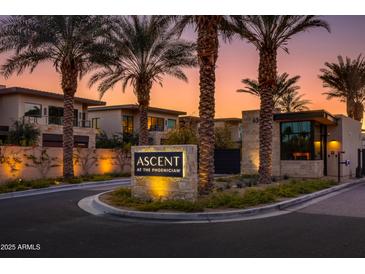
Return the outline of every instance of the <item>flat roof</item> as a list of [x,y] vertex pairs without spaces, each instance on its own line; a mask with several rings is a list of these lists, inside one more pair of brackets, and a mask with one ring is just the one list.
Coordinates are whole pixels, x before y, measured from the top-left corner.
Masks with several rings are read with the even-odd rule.
[[242,119],[240,118],[215,118],[214,121],[217,122],[221,121],[224,122],[242,122]]
[[[121,110],[125,109],[130,110],[138,110],[138,105],[136,104],[126,104],[124,105],[114,105],[110,106],[98,107],[88,108],[88,110],[89,112],[100,111],[117,110]],[[148,107],[148,110],[151,111],[165,114],[180,115],[186,115],[186,112],[179,111],[175,110],[166,109],[154,107]]]
[[273,116],[274,121],[300,121],[309,120],[316,121],[322,124],[327,125],[336,125],[337,121],[336,117],[329,113],[324,110],[312,110],[308,111],[295,112],[279,113],[275,113]]
[[[62,100],[64,99],[64,95],[62,94],[51,92],[32,89],[20,87],[10,87],[6,88],[0,88],[0,95],[18,94],[22,94],[35,96],[44,97],[50,98],[58,100]],[[84,98],[79,97],[75,97],[74,99],[76,103],[77,102],[82,103],[91,106],[97,106],[104,105],[107,103],[106,102]]]

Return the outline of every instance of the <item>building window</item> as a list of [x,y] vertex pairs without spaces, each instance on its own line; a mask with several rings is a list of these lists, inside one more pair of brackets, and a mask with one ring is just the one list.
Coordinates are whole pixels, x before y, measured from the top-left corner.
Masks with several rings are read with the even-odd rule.
[[176,120],[174,119],[168,119],[167,122],[167,127],[168,129],[172,129],[176,128]]
[[24,106],[24,116],[37,117],[41,117],[42,115],[42,105],[40,104],[29,103],[25,103]]
[[152,117],[148,117],[148,129],[151,131],[164,131],[164,118]]
[[[50,124],[62,125],[63,123],[64,109],[63,107],[49,106],[48,113],[49,113],[48,122]],[[78,110],[76,109],[74,109],[74,126],[78,126]]]
[[281,122],[281,160],[309,160],[314,159],[313,125],[310,121],[302,121],[298,122]]
[[92,128],[99,129],[100,129],[100,118],[92,118],[91,123],[92,121]]
[[134,128],[133,116],[127,115],[123,115],[123,133],[133,134]]

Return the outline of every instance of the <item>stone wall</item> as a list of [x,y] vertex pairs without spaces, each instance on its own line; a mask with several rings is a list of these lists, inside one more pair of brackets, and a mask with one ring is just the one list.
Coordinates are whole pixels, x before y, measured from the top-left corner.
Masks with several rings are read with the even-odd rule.
[[[242,130],[242,149],[241,172],[243,174],[257,174],[259,165],[259,110],[253,110],[251,111],[243,111]],[[273,127],[273,133],[272,156],[272,174],[275,176],[280,176],[280,127],[279,123],[274,122]]]
[[318,178],[323,177],[323,160],[281,160],[280,171],[281,176],[285,176],[301,178]]
[[[151,199],[156,200],[160,199],[165,200],[179,199],[192,201],[196,200],[198,192],[197,187],[198,180],[197,169],[197,147],[194,145],[173,145],[169,146],[138,146],[132,147],[132,156],[131,179],[132,195],[135,197],[146,200],[150,200]],[[144,176],[135,176],[134,165],[134,152],[183,152],[183,177]]]
[[[22,147],[16,146],[0,146],[0,184],[12,180],[19,179],[30,180],[42,178],[55,178],[62,177],[63,148]],[[100,174],[121,172],[130,173],[130,165],[131,161],[130,154],[119,150],[106,149],[74,148],[74,170],[76,176],[91,174]],[[39,160],[43,157],[43,161]]]

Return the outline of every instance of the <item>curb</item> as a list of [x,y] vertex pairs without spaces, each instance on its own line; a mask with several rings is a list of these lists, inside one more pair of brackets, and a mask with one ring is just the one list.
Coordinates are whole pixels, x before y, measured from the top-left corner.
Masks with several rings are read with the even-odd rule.
[[89,200],[89,210],[82,208],[85,210],[91,212],[100,212],[97,215],[105,214],[128,219],[151,221],[184,222],[208,222],[231,221],[244,218],[251,218],[258,215],[272,214],[273,213],[283,211],[288,208],[296,206],[325,195],[358,185],[365,180],[360,179],[352,182],[334,186],[323,190],[308,194],[295,198],[269,205],[246,209],[235,210],[216,212],[184,213],[146,212],[116,208],[105,203],[100,200],[99,197],[104,194],[111,191],[107,191],[90,197],[84,198]]
[[64,191],[74,190],[81,189],[85,189],[92,188],[100,186],[112,186],[123,185],[130,182],[130,178],[125,178],[121,179],[115,179],[103,181],[92,182],[88,182],[77,184],[66,185],[58,186],[53,186],[46,188],[26,190],[24,191],[19,191],[11,192],[0,194],[0,200],[14,198],[24,197],[45,194],[54,193]]

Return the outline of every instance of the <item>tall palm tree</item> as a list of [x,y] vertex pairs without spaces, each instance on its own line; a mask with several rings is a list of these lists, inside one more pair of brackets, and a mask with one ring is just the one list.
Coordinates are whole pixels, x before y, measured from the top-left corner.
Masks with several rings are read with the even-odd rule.
[[284,94],[285,95],[281,96],[277,103],[276,107],[282,112],[293,112],[304,111],[309,109],[307,105],[312,103],[311,102],[311,101],[306,99],[302,99],[305,94],[299,94],[299,92],[294,90]]
[[12,56],[1,66],[1,72],[6,78],[14,73],[21,74],[24,70],[29,69],[31,73],[40,63],[48,61],[52,64],[56,71],[60,74],[61,82],[61,86],[64,96],[63,144],[63,174],[65,178],[70,178],[74,176],[73,163],[73,131],[74,109],[74,96],[77,90],[78,80],[93,68],[94,57],[99,60],[104,48],[102,43],[99,43],[99,37],[107,31],[108,24],[106,24],[107,17],[95,16],[11,16],[2,21],[0,32],[0,52],[12,51]]
[[213,185],[214,165],[214,127],[215,105],[215,71],[218,54],[219,42],[218,38],[220,34],[223,39],[230,39],[235,31],[229,16],[204,16],[178,16],[176,19],[175,29],[179,34],[189,25],[194,26],[197,32],[197,51],[198,55],[200,80],[199,84],[200,88],[199,113],[200,118],[199,137],[199,192],[202,194],[207,193],[211,190]]
[[329,25],[315,16],[236,16],[236,26],[240,31],[241,36],[255,46],[259,52],[259,58],[258,81],[261,92],[260,101],[259,144],[260,142],[259,156],[260,160],[259,167],[259,183],[271,183],[272,167],[272,138],[273,132],[272,128],[273,124],[272,116],[274,107],[273,100],[273,95],[276,88],[277,66],[277,52],[280,47],[283,51],[288,52],[287,44],[292,37],[297,34],[312,28],[323,27],[329,31]]
[[[273,99],[274,109],[278,108],[278,102],[284,95],[295,91],[300,89],[300,88],[297,84],[298,80],[299,82],[300,77],[299,75],[292,77],[289,78],[289,74],[288,73],[284,73],[282,74],[277,76],[275,89],[273,93]],[[260,97],[260,92],[259,85],[258,81],[253,79],[246,78],[241,80],[242,83],[246,85],[244,89],[238,89],[237,92],[241,92],[251,94]]]
[[124,91],[129,84],[132,86],[139,105],[140,119],[139,145],[148,145],[148,123],[147,110],[149,105],[151,89],[154,83],[162,84],[163,76],[168,75],[187,82],[188,79],[182,69],[196,66],[197,62],[194,54],[195,48],[194,44],[177,38],[174,32],[171,31],[169,21],[160,16],[131,16],[130,18],[126,17],[119,17],[115,18],[111,33],[107,39],[110,44],[110,52],[109,61],[106,66],[102,64],[101,69],[92,76],[89,83],[91,86],[98,83],[98,89],[101,97],[110,89],[114,87],[116,83],[121,82]]
[[328,99],[337,98],[346,103],[347,115],[355,120],[362,121],[364,109],[363,104],[365,100],[365,61],[361,54],[355,59],[347,57],[345,59],[341,56],[338,56],[338,63],[332,63],[326,62],[325,67],[320,70],[322,74],[318,76],[323,82],[323,87],[332,89],[328,92],[324,92]]

